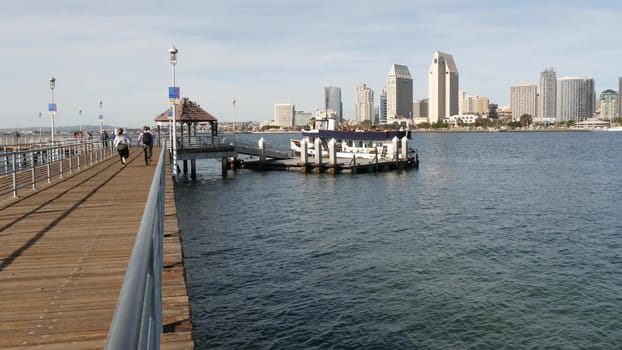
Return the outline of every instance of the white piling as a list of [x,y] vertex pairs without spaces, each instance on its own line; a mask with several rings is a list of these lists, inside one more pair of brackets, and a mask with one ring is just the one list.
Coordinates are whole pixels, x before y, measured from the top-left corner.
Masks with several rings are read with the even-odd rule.
[[405,135],[401,140],[401,146],[402,160],[408,160],[408,139]]
[[264,138],[263,137],[259,139],[258,144],[260,151],[260,159],[261,161],[265,161],[266,159],[265,152],[265,148],[266,146]]
[[331,138],[328,144],[329,156],[329,164],[334,167],[337,163],[336,148],[336,144],[337,142],[335,138]]
[[322,161],[322,144],[320,138],[319,137],[314,140],[315,157],[314,161],[315,159],[316,166],[321,167]]

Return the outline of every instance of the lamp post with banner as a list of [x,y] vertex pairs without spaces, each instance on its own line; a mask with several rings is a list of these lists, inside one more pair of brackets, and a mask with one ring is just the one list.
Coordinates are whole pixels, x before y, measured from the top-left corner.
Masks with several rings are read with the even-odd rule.
[[172,149],[173,139],[172,128],[173,112],[172,107],[169,107],[168,112],[167,110],[168,126],[169,145],[171,152],[171,157],[172,155]]
[[83,137],[82,128],[82,111],[81,108],[78,112],[79,116],[79,129],[80,141],[81,141]]
[[176,130],[176,120],[177,122],[176,104],[178,103],[180,96],[180,91],[179,87],[176,87],[175,76],[175,68],[177,61],[177,57],[178,49],[173,45],[169,50],[170,61],[172,68],[172,85],[169,89],[169,99],[172,105],[172,162],[172,173],[175,180],[177,179],[177,153]]
[[236,125],[235,121],[236,117],[236,113],[235,109],[236,105],[236,99],[234,98],[232,99],[233,111],[233,142],[235,146],[236,138]]
[[101,100],[99,100],[99,113],[98,118],[100,127],[99,134],[101,138],[101,136],[103,132],[103,117],[104,119],[103,112],[103,101]]
[[51,92],[51,102],[48,106],[48,111],[51,118],[51,140],[52,144],[54,144],[55,138],[55,133],[54,118],[56,114],[57,110],[56,104],[54,102],[54,95],[55,83],[56,79],[52,76],[49,80],[49,84]]

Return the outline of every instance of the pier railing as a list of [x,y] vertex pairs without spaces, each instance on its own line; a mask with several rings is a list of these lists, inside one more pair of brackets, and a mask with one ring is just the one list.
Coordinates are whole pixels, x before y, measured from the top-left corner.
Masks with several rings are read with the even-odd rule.
[[165,185],[166,172],[165,163],[165,152],[161,152],[144,211],[134,247],[130,258],[109,332],[105,349],[109,350],[128,349],[160,349],[160,335],[162,331],[162,274],[164,221]]
[[67,141],[52,145],[41,143],[34,143],[0,147],[0,198],[4,198],[11,193],[14,198],[18,197],[19,192],[26,189],[36,190],[43,183],[51,183],[56,179],[61,179],[68,175],[108,158],[115,153],[111,146],[112,142],[108,142],[108,147],[104,146],[101,141]]

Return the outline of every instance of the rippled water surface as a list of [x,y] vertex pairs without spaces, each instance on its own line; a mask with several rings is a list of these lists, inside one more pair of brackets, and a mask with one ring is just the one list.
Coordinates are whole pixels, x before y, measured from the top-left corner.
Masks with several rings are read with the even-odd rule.
[[[416,134],[412,141],[420,152],[421,169],[387,173],[330,176],[287,172],[257,173],[243,170],[222,179],[218,162],[199,161],[199,180],[175,185],[188,280],[196,348],[200,349],[622,349],[622,197],[620,191],[622,171],[622,133],[602,132],[557,133]],[[268,143],[285,143],[289,135],[268,135]],[[253,139],[257,135],[239,135]]]

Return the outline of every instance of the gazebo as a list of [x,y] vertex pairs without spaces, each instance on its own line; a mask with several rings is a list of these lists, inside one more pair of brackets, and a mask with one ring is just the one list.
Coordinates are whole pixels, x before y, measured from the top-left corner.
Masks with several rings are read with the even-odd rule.
[[[202,122],[207,122],[210,126],[213,144],[214,137],[217,136],[218,124],[218,119],[200,107],[200,105],[186,97],[183,97],[175,107],[175,123],[181,123],[182,127],[180,129],[181,134],[179,140],[179,147],[184,148],[184,123],[187,127],[187,142],[190,146],[192,136],[196,136],[197,129],[197,125]],[[163,123],[170,123],[173,118],[168,116],[169,108],[155,118],[158,126],[158,141],[161,133],[160,126]]]

